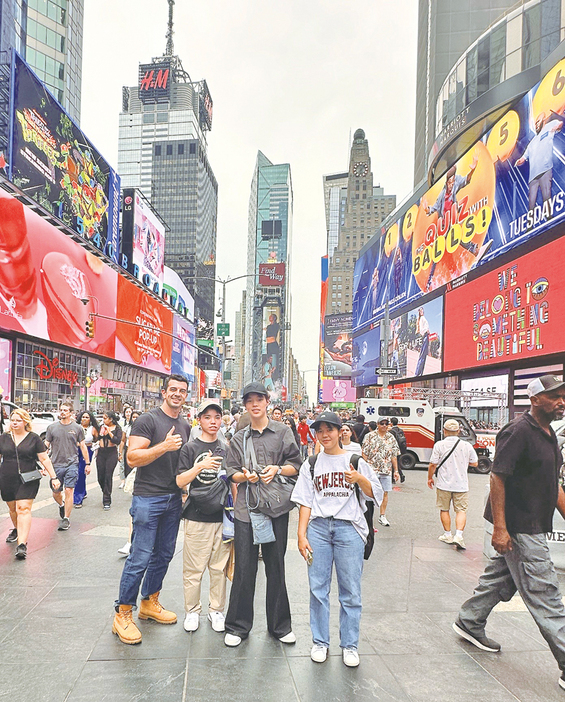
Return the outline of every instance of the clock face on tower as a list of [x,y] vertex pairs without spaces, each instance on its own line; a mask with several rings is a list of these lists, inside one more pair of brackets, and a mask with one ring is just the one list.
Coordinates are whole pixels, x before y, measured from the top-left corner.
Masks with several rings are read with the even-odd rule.
[[358,162],[353,165],[353,174],[357,177],[362,177],[366,176],[369,170],[368,163]]

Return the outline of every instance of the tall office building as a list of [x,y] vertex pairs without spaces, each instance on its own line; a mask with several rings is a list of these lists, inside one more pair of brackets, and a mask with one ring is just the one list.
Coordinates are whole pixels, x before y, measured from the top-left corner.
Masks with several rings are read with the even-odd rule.
[[246,339],[245,382],[262,378],[277,399],[284,400],[288,384],[289,334],[291,307],[290,284],[290,257],[292,233],[293,196],[290,164],[274,164],[259,150],[253,176],[249,203],[247,265],[248,279],[246,301]]
[[[414,186],[418,185],[427,175],[428,156],[435,139],[436,116],[435,111],[437,97],[447,75],[463,52],[483,33],[485,29],[507,10],[516,4],[516,0],[424,0],[419,0],[417,64],[416,105],[414,174]],[[477,62],[473,70],[479,73],[483,67]]]
[[[359,128],[355,133],[351,148],[349,168],[346,180],[340,174],[339,217],[339,230],[337,234],[337,244],[330,251],[330,237],[328,236],[329,275],[328,280],[328,297],[326,307],[326,314],[350,313],[352,309],[352,290],[354,267],[360,250],[377,232],[381,222],[396,207],[396,195],[385,195],[384,190],[380,185],[374,185],[368,143],[363,130]],[[347,185],[343,198],[343,185],[345,181]],[[328,176],[323,179],[326,186]],[[331,219],[331,209],[327,218]]]
[[205,80],[193,82],[174,52],[172,38],[172,12],[173,0],[169,0],[169,25],[167,49],[164,55],[139,66],[139,77],[137,86],[123,88],[123,103],[119,121],[118,168],[123,187],[138,187],[169,226],[165,247],[165,263],[176,271],[195,299],[195,315],[210,323],[213,319],[215,296],[215,278],[218,185],[207,156],[206,135],[212,125],[212,100]]
[[0,52],[8,51],[13,47],[29,64],[73,119],[79,124],[80,120],[84,0],[10,0],[0,0]]
[[330,257],[333,256],[333,252],[338,244],[340,229],[344,219],[347,192],[348,178],[348,173],[338,173],[323,176],[325,210],[327,241],[327,252]]

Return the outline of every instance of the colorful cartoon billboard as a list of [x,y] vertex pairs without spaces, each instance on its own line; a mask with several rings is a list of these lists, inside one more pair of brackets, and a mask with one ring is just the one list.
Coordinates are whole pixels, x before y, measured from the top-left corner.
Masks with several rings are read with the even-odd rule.
[[120,179],[24,61],[14,52],[14,77],[12,111],[12,140],[10,152],[10,178],[15,185],[50,213],[118,263],[119,248]]
[[321,401],[324,403],[331,403],[356,402],[356,390],[349,379],[324,379],[322,382],[322,386]]
[[360,256],[355,267],[353,310],[353,330],[358,330],[382,318],[386,300],[391,311],[413,302],[418,298],[453,283],[462,283],[468,273],[565,220],[565,63],[563,59],[547,73],[543,80],[509,110],[489,131],[395,222],[390,225]]
[[351,364],[352,344],[351,340],[352,320],[352,314],[344,314],[326,315],[324,321],[324,355],[323,374],[326,378],[351,377]]
[[562,272],[563,240],[559,239],[533,251],[504,266],[447,293],[445,297],[446,318],[444,364],[444,371],[474,368],[562,352],[565,323],[565,280]]

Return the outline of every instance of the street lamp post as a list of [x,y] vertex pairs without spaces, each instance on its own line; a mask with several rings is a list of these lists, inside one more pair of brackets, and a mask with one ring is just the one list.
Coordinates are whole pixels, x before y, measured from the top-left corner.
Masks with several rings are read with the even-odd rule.
[[215,282],[222,285],[222,308],[221,312],[222,328],[223,333],[221,337],[222,341],[221,368],[221,374],[222,388],[225,388],[225,380],[224,375],[225,369],[226,351],[225,347],[226,339],[225,333],[226,315],[226,284],[249,277],[256,278],[260,276],[257,272],[253,274],[245,274],[232,278],[229,277],[225,279],[210,277],[193,276],[193,280],[206,280]]

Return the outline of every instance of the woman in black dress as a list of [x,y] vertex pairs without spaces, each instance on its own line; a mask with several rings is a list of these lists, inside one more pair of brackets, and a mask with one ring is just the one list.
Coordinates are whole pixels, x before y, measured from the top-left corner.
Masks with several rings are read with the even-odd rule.
[[111,506],[111,500],[113,473],[118,462],[118,447],[121,443],[122,439],[122,430],[118,422],[118,416],[113,411],[109,411],[103,414],[103,424],[100,429],[99,436],[99,447],[96,460],[98,479],[99,484],[103,494],[103,508],[108,511]]
[[299,449],[300,451],[301,446],[300,441],[300,437],[298,433],[296,428],[296,424],[293,418],[289,416],[285,416],[283,419],[283,423],[285,423],[290,428],[293,433],[293,435]]
[[25,559],[27,555],[27,541],[31,525],[31,507],[39,489],[40,479],[24,483],[19,474],[35,470],[37,460],[41,462],[43,469],[51,478],[51,484],[54,489],[59,489],[59,483],[44,444],[40,437],[31,430],[31,418],[27,410],[17,409],[10,414],[9,431],[0,435],[0,453],[2,460],[0,467],[0,495],[7,504],[14,527],[6,539],[7,543],[19,542],[15,554],[17,559]]

